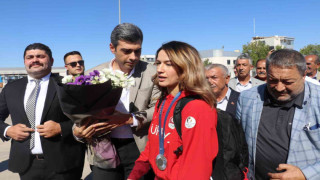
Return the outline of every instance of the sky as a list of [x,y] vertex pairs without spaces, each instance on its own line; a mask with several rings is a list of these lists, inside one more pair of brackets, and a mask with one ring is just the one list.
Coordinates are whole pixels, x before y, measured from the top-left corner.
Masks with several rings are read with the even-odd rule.
[[[156,50],[165,42],[176,40],[187,42],[199,50],[218,49],[224,47],[225,51],[242,50],[242,45],[247,44],[255,36],[286,36],[295,38],[294,46],[297,51],[309,44],[319,44],[320,38],[320,15],[319,10],[320,0],[219,0],[121,0],[121,22],[127,22],[135,24],[141,28],[144,34],[144,39],[142,47],[142,55],[155,54]],[[23,52],[26,46],[36,42],[40,42],[49,46],[52,51],[54,60],[54,67],[64,67],[63,57],[65,53],[75,50],[80,51],[85,62],[86,70],[95,66],[111,60],[113,56],[109,49],[110,35],[113,29],[119,22],[119,9],[118,0],[8,0],[0,0],[0,67],[24,67],[23,60]],[[255,19],[255,35],[254,30],[253,19]]]

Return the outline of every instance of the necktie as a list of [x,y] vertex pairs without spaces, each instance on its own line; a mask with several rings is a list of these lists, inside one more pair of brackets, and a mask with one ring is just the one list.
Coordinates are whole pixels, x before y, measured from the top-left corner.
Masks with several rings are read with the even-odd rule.
[[[39,85],[40,81],[41,80],[35,79],[34,82],[36,83],[35,87],[32,91],[28,99],[26,106],[26,113],[32,129],[35,129],[35,115],[36,103],[40,87]],[[31,150],[34,146],[34,140],[35,132],[31,133],[30,144],[30,148]]]

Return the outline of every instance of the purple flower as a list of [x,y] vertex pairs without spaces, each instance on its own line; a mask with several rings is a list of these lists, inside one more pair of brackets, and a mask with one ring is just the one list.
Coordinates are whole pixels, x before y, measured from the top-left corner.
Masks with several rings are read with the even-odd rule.
[[75,83],[78,85],[83,85],[85,82],[85,77],[82,75],[79,76],[75,78]]
[[85,82],[90,81],[91,81],[91,76],[89,75],[85,75],[84,78]]
[[89,73],[89,75],[93,77],[94,76],[99,76],[100,74],[98,70],[94,70],[94,71]]

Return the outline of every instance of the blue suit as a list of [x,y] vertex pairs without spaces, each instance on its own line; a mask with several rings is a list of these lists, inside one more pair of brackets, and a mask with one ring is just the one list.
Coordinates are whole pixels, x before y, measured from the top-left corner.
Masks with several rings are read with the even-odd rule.
[[[302,170],[307,180],[320,180],[320,104],[320,87],[309,82],[305,82],[305,89],[302,109],[296,108],[293,121],[287,163],[298,167]],[[249,168],[248,179],[254,179],[254,174],[257,136],[259,124],[263,107],[265,90],[267,86],[264,83],[263,85],[257,86],[245,91],[241,92],[237,105],[236,118],[241,121],[245,134],[249,152]],[[312,131],[305,127],[308,123],[312,127]]]

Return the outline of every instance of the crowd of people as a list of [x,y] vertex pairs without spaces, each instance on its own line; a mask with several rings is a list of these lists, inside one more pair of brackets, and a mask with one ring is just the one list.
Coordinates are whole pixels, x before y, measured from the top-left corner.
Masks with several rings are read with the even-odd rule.
[[[114,113],[107,116],[107,120],[94,120],[90,123],[76,125],[63,112],[60,105],[55,84],[61,80],[59,76],[52,74],[51,70],[54,60],[50,48],[42,43],[34,43],[27,46],[23,54],[25,68],[29,76],[7,84],[0,93],[0,136],[3,141],[11,141],[8,169],[18,174],[22,180],[49,179],[77,180],[81,179],[85,155],[87,153],[93,180],[150,179],[198,179],[202,180],[217,179],[297,179],[320,180],[320,101],[319,74],[320,61],[317,55],[304,56],[295,50],[283,49],[270,52],[265,59],[261,59],[256,62],[256,77],[251,77],[253,62],[249,55],[244,53],[237,57],[235,69],[237,77],[231,78],[228,70],[223,64],[211,64],[204,67],[198,51],[189,44],[178,41],[165,42],[157,51],[154,65],[140,60],[143,34],[140,28],[133,24],[124,23],[116,26],[112,32],[109,46],[114,58],[103,67],[99,66],[99,70],[106,68],[113,72],[120,71],[134,79],[135,83],[133,87],[123,89]],[[74,77],[85,73],[85,63],[79,51],[65,53],[64,60],[66,72]],[[108,139],[112,145],[109,151],[116,151],[116,157],[97,158],[91,149],[93,139],[98,137]],[[5,120],[10,114],[13,125],[6,124]],[[111,158],[117,158],[116,166],[111,166]]]

